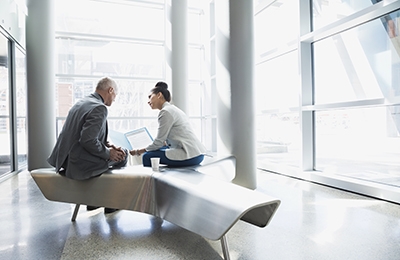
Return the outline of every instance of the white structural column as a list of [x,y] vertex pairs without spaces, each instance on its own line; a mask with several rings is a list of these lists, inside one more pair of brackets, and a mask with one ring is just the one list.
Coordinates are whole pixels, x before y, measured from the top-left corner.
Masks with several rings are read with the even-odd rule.
[[28,15],[26,21],[26,46],[27,68],[27,84],[28,106],[27,123],[28,121],[28,170],[49,166],[46,160],[50,154],[56,139],[55,102],[55,49],[54,26],[55,22],[54,15],[54,0],[28,0]]
[[230,36],[229,21],[229,0],[216,0],[215,4],[215,72],[216,76],[215,81],[215,85],[217,95],[216,99],[217,115],[217,148],[218,154],[232,154],[232,130],[230,126],[231,118],[231,93],[230,84],[229,61],[229,40]]
[[186,113],[188,112],[188,42],[187,19],[187,0],[172,0],[171,7],[171,46],[172,50],[171,53],[172,87],[172,92],[174,104]]
[[234,0],[230,0],[230,61],[229,65],[230,69],[231,89],[231,108],[232,152],[236,158],[236,176],[233,181],[242,186],[252,189],[257,188],[256,167],[256,151],[255,128],[255,111],[254,76],[254,49],[253,44],[254,42],[253,1]]

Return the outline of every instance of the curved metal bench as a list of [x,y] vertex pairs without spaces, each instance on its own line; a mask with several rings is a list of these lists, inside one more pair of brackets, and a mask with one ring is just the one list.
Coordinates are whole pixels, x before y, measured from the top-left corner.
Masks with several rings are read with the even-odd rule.
[[229,251],[225,235],[238,220],[242,220],[259,227],[265,227],[271,220],[279,205],[280,201],[265,194],[242,187],[225,180],[211,176],[207,171],[213,169],[201,166],[190,168],[165,168],[158,172],[154,172],[149,168],[137,165],[117,170],[111,170],[98,177],[83,181],[73,180],[55,173],[53,168],[44,168],[31,171],[31,175],[45,197],[51,201],[63,202],[77,204],[71,220],[75,221],[80,204],[115,208],[136,211],[154,215],[211,240],[221,240],[224,258],[229,260]]

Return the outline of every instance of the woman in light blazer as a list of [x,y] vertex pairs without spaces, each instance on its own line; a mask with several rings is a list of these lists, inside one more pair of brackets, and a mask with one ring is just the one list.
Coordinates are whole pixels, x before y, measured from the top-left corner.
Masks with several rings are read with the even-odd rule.
[[130,151],[131,155],[139,156],[143,154],[142,159],[143,165],[147,167],[151,166],[150,158],[156,157],[160,158],[160,164],[176,167],[180,167],[196,165],[200,164],[203,160],[206,149],[196,136],[191,126],[185,113],[174,105],[170,104],[171,98],[167,83],[163,82],[158,82],[150,92],[148,103],[152,109],[159,109],[160,111],[158,115],[158,133],[152,144],[144,148]]

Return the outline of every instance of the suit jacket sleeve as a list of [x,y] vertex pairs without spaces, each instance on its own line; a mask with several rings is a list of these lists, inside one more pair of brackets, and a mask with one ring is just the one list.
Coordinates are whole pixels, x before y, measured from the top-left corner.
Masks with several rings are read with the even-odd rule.
[[168,111],[164,110],[160,110],[158,117],[158,129],[157,136],[153,142],[153,143],[146,147],[146,151],[152,151],[157,150],[164,146],[174,122],[174,118],[173,117]]

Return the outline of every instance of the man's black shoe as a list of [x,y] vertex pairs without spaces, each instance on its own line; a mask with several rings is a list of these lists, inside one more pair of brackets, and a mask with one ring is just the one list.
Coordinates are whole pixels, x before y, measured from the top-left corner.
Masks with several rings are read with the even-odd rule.
[[87,209],[86,207],[87,211],[91,211],[99,208],[101,207],[95,206],[91,206],[87,205]]
[[110,208],[104,208],[104,213],[107,214],[112,213],[118,211],[118,209]]

